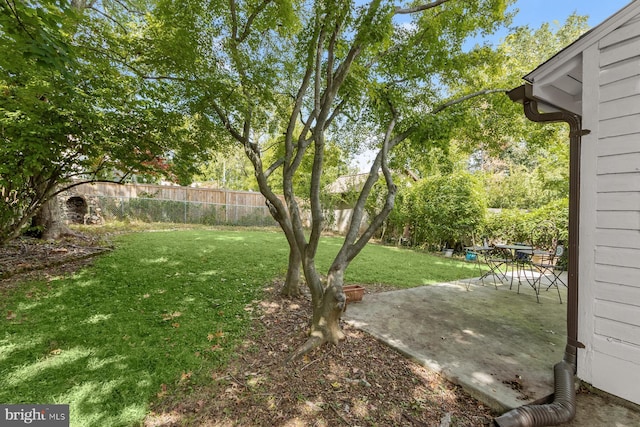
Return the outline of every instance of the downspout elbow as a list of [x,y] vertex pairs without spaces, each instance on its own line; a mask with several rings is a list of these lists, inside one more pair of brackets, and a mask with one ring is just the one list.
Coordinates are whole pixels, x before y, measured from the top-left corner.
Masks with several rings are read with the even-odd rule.
[[552,403],[540,405],[527,405],[516,408],[494,419],[494,425],[500,427],[534,427],[555,426],[570,421],[575,417],[576,411],[576,397],[574,375],[576,370],[575,359],[575,348],[571,348],[567,345],[567,351],[565,355],[565,359],[558,363],[554,367],[554,378],[555,382],[554,391],[554,399]]

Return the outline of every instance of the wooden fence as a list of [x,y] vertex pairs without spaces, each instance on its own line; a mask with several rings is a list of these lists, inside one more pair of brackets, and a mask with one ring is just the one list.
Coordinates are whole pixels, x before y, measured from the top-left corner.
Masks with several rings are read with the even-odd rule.
[[91,183],[76,186],[61,194],[59,198],[67,219],[71,222],[81,222],[90,223],[113,219],[134,219],[152,222],[166,222],[203,223],[211,225],[223,224],[269,226],[276,225],[265,204],[265,197],[260,192],[234,191],[221,189],[141,184]]
[[169,186],[146,184],[120,184],[97,182],[99,183],[83,184],[75,187],[75,192],[83,194],[96,196],[134,198],[148,198],[152,199],[190,202],[225,205],[265,207],[265,198],[260,192],[235,191],[220,189],[176,186]]

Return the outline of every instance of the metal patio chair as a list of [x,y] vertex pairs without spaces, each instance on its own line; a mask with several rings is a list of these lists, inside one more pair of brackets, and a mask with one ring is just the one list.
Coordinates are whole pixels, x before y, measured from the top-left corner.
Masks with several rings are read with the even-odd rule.
[[561,275],[565,270],[564,266],[559,262],[564,252],[564,245],[557,243],[553,251],[544,256],[542,256],[540,262],[533,262],[532,266],[538,271],[539,275],[534,283],[534,288],[537,289],[537,297],[539,294],[542,286],[542,279],[545,277],[549,278],[550,282],[546,288],[547,292],[551,287],[555,286],[561,305],[562,303],[562,299],[559,286],[560,285],[567,287],[566,283],[562,280]]
[[510,254],[506,251],[499,248],[493,248],[493,249],[485,253],[485,261],[490,270],[485,274],[485,278],[491,274],[494,278],[494,285],[496,285],[495,278],[498,278],[499,281],[504,284],[508,280],[507,276],[510,264],[512,260]]

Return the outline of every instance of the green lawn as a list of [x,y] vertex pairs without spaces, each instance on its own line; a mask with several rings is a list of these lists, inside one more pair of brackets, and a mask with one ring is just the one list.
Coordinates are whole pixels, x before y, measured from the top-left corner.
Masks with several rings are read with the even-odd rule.
[[[137,233],[119,236],[116,240],[116,250],[98,259],[93,266],[71,277],[25,284],[0,301],[0,403],[68,403],[71,407],[71,426],[136,426],[145,416],[149,402],[157,396],[208,381],[211,370],[223,364],[232,356],[234,347],[247,332],[253,305],[261,296],[262,285],[285,273],[288,250],[283,235],[274,231],[233,231],[187,230]],[[477,275],[469,264],[409,250],[370,245],[352,265],[347,276],[348,282],[386,284],[407,287]],[[318,255],[318,263],[324,270],[339,247],[340,238],[325,240]]]

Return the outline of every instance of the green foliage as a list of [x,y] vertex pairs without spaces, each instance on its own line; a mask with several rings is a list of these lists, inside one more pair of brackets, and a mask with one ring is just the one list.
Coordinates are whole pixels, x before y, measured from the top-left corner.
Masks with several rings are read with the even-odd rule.
[[413,243],[439,249],[445,245],[452,247],[460,243],[471,242],[474,232],[482,223],[485,210],[484,193],[480,182],[471,174],[464,172],[460,172],[450,175],[435,176],[424,178],[410,188],[402,206],[404,220],[410,225]]
[[[537,209],[530,211],[515,209],[505,209],[498,212],[488,212],[485,222],[481,230],[481,235],[497,242],[519,242],[532,243],[537,246],[547,249],[552,249],[554,240],[568,243],[568,219],[569,213],[568,198],[553,201]],[[535,231],[543,225],[547,231],[539,234]]]
[[252,191],[257,190],[257,185],[251,164],[240,147],[229,147],[223,150],[217,150],[211,153],[210,158],[205,160],[201,159],[198,163],[198,173],[194,175],[193,180],[197,182],[201,182],[206,185],[233,190]]
[[[469,169],[482,180],[486,194],[486,203],[489,208],[503,209],[501,216],[488,215],[485,235],[505,241],[529,241],[532,224],[544,216],[550,217],[560,224],[567,224],[557,212],[544,212],[536,220],[528,219],[520,212],[524,209],[537,211],[543,207],[551,206],[566,198],[568,191],[568,138],[566,125],[542,125],[528,121],[523,114],[521,105],[513,103],[502,92],[487,96],[474,98],[448,108],[433,116],[425,118],[422,129],[423,138],[412,138],[402,151],[395,154],[395,167],[406,167],[423,177],[453,173],[458,170]],[[495,88],[510,89],[522,84],[521,77],[581,35],[586,29],[586,18],[572,15],[564,25],[554,28],[546,23],[536,30],[525,27],[518,28],[497,47],[477,46],[466,54],[457,57],[457,61],[475,63],[473,67],[451,67],[449,73],[443,75],[441,82],[452,92],[452,97],[465,95],[476,90]],[[401,195],[396,200],[402,206],[398,212],[410,212],[413,207],[408,198]],[[404,219],[399,213],[392,213],[394,224],[401,224]],[[481,228],[475,228],[475,237],[483,233]],[[566,230],[566,225],[559,225],[559,230]]]
[[[587,17],[571,15],[563,25],[554,28],[549,24],[543,24],[539,29],[532,29],[526,26],[517,28],[508,35],[497,48],[491,50],[487,47],[479,46],[469,53],[470,59],[481,61],[479,66],[466,68],[462,74],[452,74],[450,79],[445,83],[454,94],[463,95],[475,90],[494,88],[512,89],[523,84],[522,77],[575,40],[587,30]],[[464,144],[470,153],[479,149],[487,151],[491,155],[498,155],[516,145],[524,143],[531,147],[547,147],[567,140],[566,126],[546,125],[530,122],[523,114],[521,105],[512,102],[503,93],[490,96],[472,99],[464,104],[442,112],[452,124],[454,138]]]
[[171,85],[133,73],[128,56],[136,54],[127,43],[131,33],[126,27],[134,25],[139,16],[128,9],[137,7],[138,1],[125,6],[117,2],[109,5],[108,12],[95,5],[90,8],[83,2],[48,1],[28,2],[3,2],[0,6],[0,47],[5,54],[0,56],[0,149],[0,244],[17,235],[41,206],[72,179],[120,179],[133,173],[168,176],[184,182],[192,171],[192,160],[198,152],[197,141],[205,141],[206,131],[197,120],[192,120],[176,107],[168,107],[176,94]]
[[[247,147],[254,143],[260,156],[259,168],[268,168],[274,160],[269,151],[288,156],[284,168],[291,166],[295,176],[293,182],[297,196],[307,199],[311,160],[325,156],[319,165],[323,179],[331,167],[330,145],[318,140],[318,135],[330,132],[334,141],[345,156],[371,143],[379,147],[379,135],[390,119],[390,104],[402,112],[403,122],[397,125],[397,132],[410,130],[414,140],[424,140],[421,126],[427,113],[443,101],[442,76],[469,67],[472,59],[462,61],[464,42],[469,35],[493,31],[504,19],[504,12],[510,0],[478,0],[462,2],[448,2],[427,11],[410,13],[401,21],[394,4],[384,1],[375,1],[363,4],[352,2],[279,2],[265,6],[242,1],[227,3],[190,1],[185,4],[166,0],[154,11],[145,28],[149,36],[144,37],[147,66],[189,80],[193,96],[188,105],[214,121],[220,121],[234,139]],[[270,184],[275,188],[284,186],[275,182],[272,173]],[[199,74],[195,75],[189,63],[195,63]],[[315,77],[309,82],[303,80],[307,73]],[[305,107],[298,111],[294,108],[298,101]],[[449,127],[446,122],[440,127],[444,131]],[[336,117],[329,122],[323,122],[328,117]],[[303,127],[308,133],[300,136]],[[171,49],[174,44],[182,48]]]

